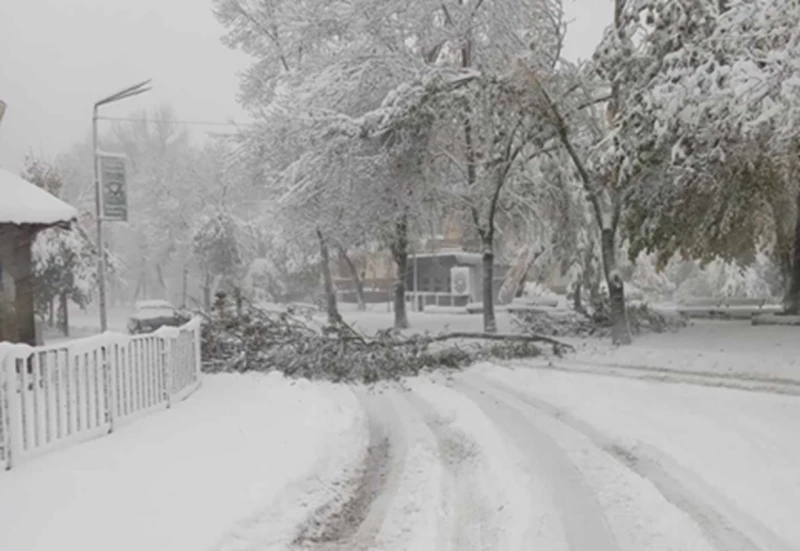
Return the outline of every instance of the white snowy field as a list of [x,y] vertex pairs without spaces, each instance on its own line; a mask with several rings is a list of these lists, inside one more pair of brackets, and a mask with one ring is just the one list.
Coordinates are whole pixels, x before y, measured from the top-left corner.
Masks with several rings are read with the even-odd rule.
[[110,436],[36,459],[0,475],[0,551],[187,550],[238,551],[291,549],[448,550],[786,551],[800,549],[800,482],[799,397],[786,395],[540,369],[482,364],[462,373],[433,375],[369,388],[287,380],[276,374],[206,376],[203,387],[188,401],[125,427]]

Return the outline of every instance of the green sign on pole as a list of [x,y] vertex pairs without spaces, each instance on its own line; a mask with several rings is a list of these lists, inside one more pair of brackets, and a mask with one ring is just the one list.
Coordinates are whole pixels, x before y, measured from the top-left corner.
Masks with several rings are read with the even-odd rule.
[[128,221],[128,215],[126,177],[126,165],[124,156],[102,155],[100,159],[100,166],[101,182],[103,193],[103,218],[107,221]]

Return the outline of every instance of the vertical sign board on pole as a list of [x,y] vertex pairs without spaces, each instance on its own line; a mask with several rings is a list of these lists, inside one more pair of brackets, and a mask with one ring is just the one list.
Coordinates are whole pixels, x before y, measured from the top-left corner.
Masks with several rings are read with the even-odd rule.
[[124,156],[102,154],[100,158],[100,177],[102,189],[102,212],[104,221],[128,221],[128,214],[126,176],[126,160]]

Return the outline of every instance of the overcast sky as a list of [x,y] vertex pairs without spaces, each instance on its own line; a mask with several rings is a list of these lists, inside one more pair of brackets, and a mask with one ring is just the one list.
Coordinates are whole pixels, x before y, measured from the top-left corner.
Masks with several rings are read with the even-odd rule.
[[[244,120],[244,114],[237,104],[238,73],[249,61],[243,53],[230,51],[220,41],[223,30],[213,16],[210,0],[0,0],[0,98],[9,105],[0,127],[0,165],[17,172],[27,151],[51,158],[88,134],[91,127],[91,106],[98,99],[141,80],[153,78],[153,90],[144,95],[104,108],[103,115],[123,116],[133,109],[151,108],[167,102],[174,107],[177,118],[188,120]],[[589,57],[611,17],[611,0],[564,0],[571,22],[566,54],[568,58]]]

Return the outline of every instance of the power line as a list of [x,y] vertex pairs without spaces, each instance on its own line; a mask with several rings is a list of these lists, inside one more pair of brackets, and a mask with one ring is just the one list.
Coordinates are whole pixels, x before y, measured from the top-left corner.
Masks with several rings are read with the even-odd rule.
[[103,120],[129,122],[141,122],[156,123],[177,124],[203,126],[228,126],[232,127],[241,126],[249,126],[254,123],[249,123],[214,121],[192,120],[160,120],[144,118],[114,117],[98,117],[98,119]]

